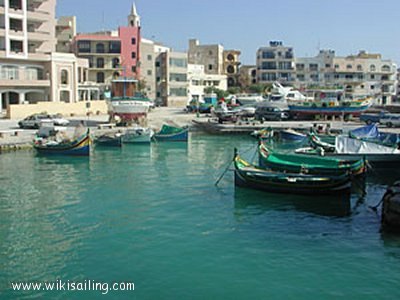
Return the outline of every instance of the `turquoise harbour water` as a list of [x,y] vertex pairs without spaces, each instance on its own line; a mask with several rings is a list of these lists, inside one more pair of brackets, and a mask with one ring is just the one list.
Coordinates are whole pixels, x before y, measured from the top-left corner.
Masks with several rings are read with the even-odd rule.
[[[250,138],[197,135],[192,135],[188,144],[154,144],[150,146],[126,146],[121,149],[95,149],[91,158],[49,158],[36,156],[34,151],[0,154],[0,299],[99,299],[361,299],[398,299],[400,295],[400,237],[380,233],[380,210],[376,213],[367,207],[378,203],[388,185],[400,177],[391,171],[375,171],[370,174],[364,187],[360,185],[349,198],[316,196],[310,197],[272,194],[234,187],[232,171],[228,172],[216,188],[214,183],[232,157],[234,145],[244,152],[256,143]],[[73,282],[95,281],[105,283],[122,282],[135,282],[135,291],[110,291],[104,296],[101,291],[40,291],[32,292],[12,291],[10,282],[19,281],[51,282],[58,279]],[[251,159],[253,150],[246,153]]]

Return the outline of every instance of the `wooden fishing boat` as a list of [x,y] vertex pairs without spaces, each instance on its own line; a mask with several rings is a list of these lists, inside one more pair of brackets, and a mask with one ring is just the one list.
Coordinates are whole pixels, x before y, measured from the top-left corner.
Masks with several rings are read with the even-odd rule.
[[367,169],[365,160],[359,159],[347,160],[314,156],[310,155],[310,156],[286,153],[280,153],[274,152],[268,149],[265,144],[260,143],[258,151],[259,157],[259,164],[261,167],[270,168],[277,171],[298,172],[312,174],[337,175],[346,172],[354,176],[360,175],[365,173]]
[[158,133],[154,134],[154,139],[157,141],[168,141],[175,142],[180,141],[187,142],[188,140],[188,136],[189,128],[187,127],[176,127],[164,124],[161,129]]
[[154,131],[150,128],[137,127],[135,128],[128,128],[125,134],[123,135],[122,139],[123,143],[142,143],[140,144],[146,143],[150,143],[153,136],[154,135]]
[[281,130],[279,133],[280,138],[281,140],[294,141],[304,141],[307,137],[308,136],[304,134],[299,132],[292,129],[289,129],[285,130]]
[[238,186],[251,188],[280,193],[309,194],[330,194],[344,192],[348,192],[351,187],[351,176],[347,172],[337,175],[317,175],[298,173],[291,173],[275,171],[270,170],[257,167],[249,163],[243,159],[237,154],[235,154],[234,162],[235,170],[235,185]]
[[117,134],[104,134],[96,138],[94,141],[97,146],[117,147],[121,147],[122,145],[122,135],[119,133],[115,133]]
[[320,147],[325,151],[328,152],[334,152],[335,150],[335,145],[327,142],[322,141],[317,135],[312,132],[308,134],[309,142],[311,145],[311,146],[315,148]]
[[80,156],[90,156],[91,137],[90,139],[89,129],[85,134],[78,138],[74,140],[69,142],[65,141],[59,142],[53,140],[49,140],[41,139],[36,140],[33,146],[39,154],[48,155],[57,155]]

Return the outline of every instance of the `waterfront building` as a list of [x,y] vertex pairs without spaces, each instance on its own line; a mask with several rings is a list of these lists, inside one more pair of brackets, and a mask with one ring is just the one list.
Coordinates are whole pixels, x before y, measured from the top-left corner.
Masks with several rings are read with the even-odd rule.
[[56,53],[56,37],[55,0],[40,1],[32,0],[0,0],[0,112],[5,113],[11,104],[28,104],[46,101],[73,103],[78,100],[78,84],[84,80],[84,73],[88,65],[86,60],[77,59],[72,53]]
[[76,30],[76,16],[62,16],[57,19],[56,29],[55,33],[57,42],[56,47],[56,52],[73,53],[73,40],[77,33]]
[[89,60],[89,69],[88,80],[97,83],[102,92],[108,89],[113,78],[121,76],[140,78],[140,46],[141,34],[140,17],[137,13],[135,5],[133,4],[130,15],[128,17],[128,26],[120,26],[117,31],[107,31],[85,34],[77,34],[74,39],[74,51],[77,56]]
[[188,100],[188,82],[187,78],[188,72],[188,62],[187,53],[185,52],[164,51],[159,54],[156,59],[157,93],[161,100],[161,105],[173,107],[185,107]]
[[303,57],[295,58],[296,80],[295,84],[299,88],[314,86],[327,86],[333,82],[333,76],[332,74],[334,70],[333,60],[335,56],[335,52],[332,50],[321,50],[316,57]]
[[241,63],[240,60],[240,55],[242,53],[238,50],[224,50],[223,53],[223,68],[224,72],[223,74],[227,75],[227,86],[230,87],[234,87],[239,85],[239,67]]
[[366,95],[373,95],[375,99],[375,104],[385,105],[391,103],[395,96],[396,90],[397,78],[396,80],[397,69],[396,65],[390,60],[386,60],[382,59],[380,54],[369,54],[364,51],[360,51],[357,55],[352,55],[344,57],[336,57],[334,50],[321,50],[316,57],[312,57],[296,58],[296,79],[295,86],[299,88],[326,87],[332,87],[344,89],[347,94],[355,97]]
[[200,45],[199,40],[195,39],[189,39],[188,59],[188,63],[192,64],[203,65],[206,74],[224,74],[224,50],[222,45],[218,44],[204,45]]
[[209,87],[214,87],[221,90],[226,90],[228,81],[227,75],[210,74],[206,74],[204,65],[188,64],[188,101],[195,100],[199,100],[201,103],[204,99],[205,94],[205,89]]
[[256,65],[241,65],[239,71],[239,77],[238,81],[239,85],[242,89],[245,89],[251,85],[256,84],[257,82],[257,69]]
[[292,47],[288,47],[283,45],[282,41],[271,41],[268,47],[262,47],[257,50],[256,58],[257,74],[257,83],[266,84],[270,84],[276,81],[283,83],[293,83],[295,78],[295,73],[294,52]]

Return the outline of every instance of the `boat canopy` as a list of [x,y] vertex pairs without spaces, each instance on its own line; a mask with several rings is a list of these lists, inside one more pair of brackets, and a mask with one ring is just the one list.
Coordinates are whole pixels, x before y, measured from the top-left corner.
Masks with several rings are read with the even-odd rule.
[[397,147],[391,147],[376,143],[358,139],[353,138],[346,136],[337,136],[335,143],[336,152],[340,154],[396,154],[400,153],[400,150],[397,149]]

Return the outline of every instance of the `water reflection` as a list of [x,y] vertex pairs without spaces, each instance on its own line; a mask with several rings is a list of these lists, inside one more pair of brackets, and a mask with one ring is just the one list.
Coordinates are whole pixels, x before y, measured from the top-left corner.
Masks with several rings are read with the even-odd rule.
[[296,210],[323,216],[345,217],[351,215],[351,193],[347,193],[338,195],[323,195],[307,196],[301,195],[279,194],[253,190],[244,188],[236,187],[234,195],[235,203],[235,210],[237,215],[249,213],[254,214],[261,214],[267,211],[275,210],[279,211],[286,210]]

